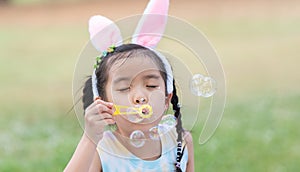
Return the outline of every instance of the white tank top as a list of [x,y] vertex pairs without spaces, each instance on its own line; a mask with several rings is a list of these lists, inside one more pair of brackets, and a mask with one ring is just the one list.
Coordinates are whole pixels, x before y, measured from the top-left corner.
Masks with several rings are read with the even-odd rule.
[[[139,158],[134,155],[121,144],[111,131],[105,131],[102,139],[97,146],[97,150],[99,154],[101,160],[102,170],[104,172],[168,172],[175,171],[175,167],[177,150],[177,141],[176,143],[177,135],[176,131],[174,127],[165,134],[160,135],[162,148],[162,154],[158,159],[154,160],[144,160]],[[185,147],[182,158],[180,163],[182,171],[186,171],[186,167],[188,159],[188,152],[187,147]]]

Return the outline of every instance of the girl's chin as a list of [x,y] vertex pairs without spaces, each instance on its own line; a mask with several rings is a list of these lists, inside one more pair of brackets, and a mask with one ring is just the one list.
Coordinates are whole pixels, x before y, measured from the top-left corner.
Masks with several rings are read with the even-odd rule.
[[[160,122],[163,115],[154,115],[150,117],[146,118],[144,118],[137,114],[133,114],[133,115],[120,116],[116,118],[115,118],[118,125],[119,126],[123,128],[135,127],[142,128],[149,126],[150,128],[156,125]],[[123,126],[125,127],[122,127]]]
[[151,128],[158,125],[158,123],[149,123],[145,124],[135,123],[128,123],[126,126],[120,125],[119,126],[117,122],[118,128],[116,131],[118,133],[124,136],[125,136],[129,137],[131,133],[137,130],[139,130],[145,133],[148,133]]

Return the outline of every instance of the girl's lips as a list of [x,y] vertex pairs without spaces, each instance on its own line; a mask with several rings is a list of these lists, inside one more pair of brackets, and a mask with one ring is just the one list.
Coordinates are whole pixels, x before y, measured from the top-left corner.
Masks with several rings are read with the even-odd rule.
[[147,115],[151,112],[150,111],[148,108],[143,108],[142,110],[142,114]]

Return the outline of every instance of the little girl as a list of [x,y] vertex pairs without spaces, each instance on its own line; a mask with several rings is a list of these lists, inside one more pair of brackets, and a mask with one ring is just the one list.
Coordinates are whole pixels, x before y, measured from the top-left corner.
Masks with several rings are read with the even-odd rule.
[[[180,107],[172,72],[171,67],[165,57],[154,49],[161,38],[148,33],[162,34],[165,26],[168,8],[169,0],[151,0],[148,5],[144,13],[144,17],[140,22],[132,39],[132,43],[126,44],[122,44],[121,35],[116,25],[106,18],[101,16],[95,16],[90,19],[90,24],[89,28],[93,45],[99,50],[103,52],[101,57],[97,57],[94,73],[85,83],[83,91],[83,100],[85,116],[85,124],[84,133],[77,147],[73,156],[64,171],[102,171],[106,172],[117,171],[147,171],[151,172],[162,171],[186,171],[190,172],[194,171],[194,167],[193,144],[191,134],[182,129]],[[170,115],[164,115],[168,109],[170,102],[174,111],[174,125],[167,125],[163,122],[166,118],[170,118]],[[155,16],[147,16],[146,14],[158,14]],[[109,30],[103,27],[110,25]],[[113,44],[117,46],[110,46]]]

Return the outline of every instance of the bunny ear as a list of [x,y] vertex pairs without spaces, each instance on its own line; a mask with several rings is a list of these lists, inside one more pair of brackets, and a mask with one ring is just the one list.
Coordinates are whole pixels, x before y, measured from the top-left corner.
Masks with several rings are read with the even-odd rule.
[[102,52],[106,50],[107,50],[107,48],[113,45],[117,46],[122,44],[122,38],[121,33],[118,27],[114,22],[107,18],[99,15],[98,15],[91,17],[89,21],[89,25],[90,39],[93,45],[97,50]]
[[165,29],[165,28],[167,21],[167,17],[169,5],[169,0],[150,0],[144,12],[143,16],[140,20],[134,34],[133,33],[132,43],[134,43],[148,47],[152,48],[156,47],[156,46],[160,40]]

